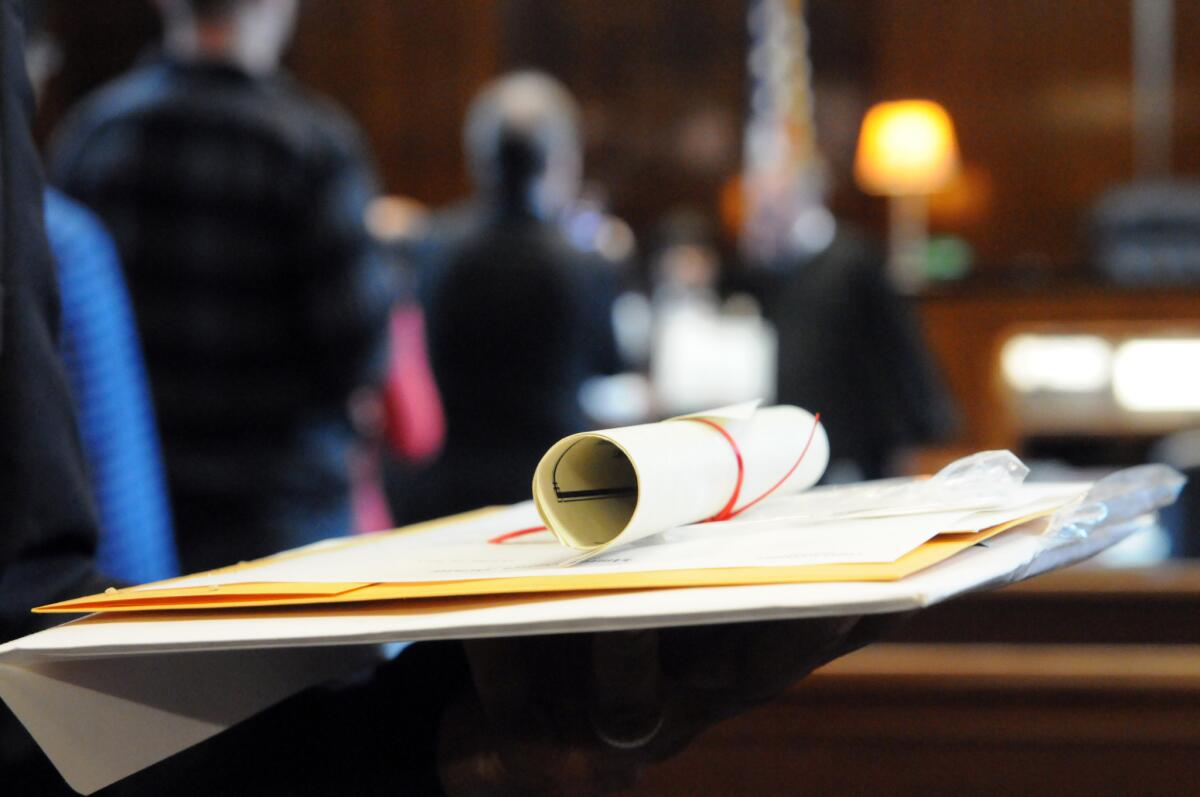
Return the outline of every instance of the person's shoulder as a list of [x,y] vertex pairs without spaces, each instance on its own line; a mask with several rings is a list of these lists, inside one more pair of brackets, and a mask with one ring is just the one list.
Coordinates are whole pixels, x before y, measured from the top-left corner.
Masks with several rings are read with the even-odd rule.
[[610,302],[615,297],[616,265],[598,252],[574,239],[559,220],[538,219],[514,229],[510,246],[520,253],[520,259],[541,274],[541,278],[547,286],[553,284],[570,292],[577,300],[585,302]]
[[350,114],[331,98],[302,85],[288,73],[280,72],[262,84],[264,92],[279,108],[275,118],[289,125],[292,133],[300,138],[312,154],[325,157],[362,158],[367,151],[362,130]]
[[886,279],[884,270],[885,254],[877,242],[864,232],[852,226],[839,222],[834,236],[827,246],[819,252],[793,256],[791,262],[786,263],[782,271],[785,281],[809,291],[816,285],[823,285],[826,289],[837,293],[875,284]]
[[428,259],[435,259],[460,251],[472,241],[485,234],[485,227],[480,209],[474,201],[466,200],[436,210],[431,217],[429,227],[420,244]]
[[880,242],[856,226],[839,221],[836,233],[829,247],[829,252],[838,259],[856,264],[861,268],[879,271],[882,267],[886,257]]
[[356,154],[362,149],[362,138],[358,127],[351,117],[331,100],[303,86],[283,69],[264,75],[250,74],[235,66],[222,63],[172,63],[168,69],[177,79],[177,90],[172,98],[170,113],[193,119],[208,129],[222,129],[287,151],[292,157],[305,161]]
[[151,62],[139,66],[103,85],[82,99],[69,113],[55,131],[51,145],[52,160],[59,160],[71,156],[76,150],[87,145],[101,129],[124,122],[155,106],[167,95],[170,81],[169,74],[161,63]]
[[591,281],[604,278],[617,270],[617,264],[607,258],[588,242],[584,242],[571,235],[561,223],[543,221],[531,233],[537,245],[545,254],[547,259],[579,278]]

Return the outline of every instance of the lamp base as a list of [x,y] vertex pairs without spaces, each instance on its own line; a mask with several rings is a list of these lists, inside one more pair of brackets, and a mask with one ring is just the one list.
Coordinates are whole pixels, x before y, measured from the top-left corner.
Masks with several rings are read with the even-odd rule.
[[891,196],[889,203],[889,254],[887,268],[889,278],[897,292],[908,294],[919,292],[928,283],[927,264],[928,234],[927,229],[926,198],[920,195]]

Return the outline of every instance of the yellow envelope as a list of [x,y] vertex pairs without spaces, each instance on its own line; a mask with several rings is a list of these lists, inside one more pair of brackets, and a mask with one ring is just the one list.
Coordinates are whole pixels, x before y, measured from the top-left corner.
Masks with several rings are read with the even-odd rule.
[[[462,597],[767,584],[897,580],[918,572],[984,540],[1037,517],[1031,515],[974,533],[952,533],[939,535],[894,562],[884,563],[722,568],[611,573],[564,570],[563,575],[426,582],[384,583],[273,583],[252,582],[189,588],[170,588],[170,581],[161,582],[162,588],[132,588],[97,594],[35,608],[36,613],[68,613],[222,609],[398,600],[423,600]],[[471,513],[402,529],[395,533],[413,533],[477,514]],[[312,555],[331,550],[327,545],[313,551],[299,550],[282,555],[287,557]],[[231,573],[259,563],[252,561],[221,570]],[[353,545],[368,538],[347,538],[338,545]]]

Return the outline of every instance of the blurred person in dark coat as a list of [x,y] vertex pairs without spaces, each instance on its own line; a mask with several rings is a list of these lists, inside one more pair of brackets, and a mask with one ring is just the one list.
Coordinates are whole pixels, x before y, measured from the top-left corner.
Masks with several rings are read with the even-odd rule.
[[346,404],[356,390],[376,379],[382,363],[390,281],[379,248],[365,229],[365,207],[376,192],[375,176],[355,125],[328,102],[307,95],[277,68],[297,14],[297,0],[158,0],[165,24],[163,50],[85,100],[55,135],[50,171],[56,184],[98,212],[116,238],[134,301],[160,424],[181,562],[185,571],[212,568],[348,532],[350,523],[347,455],[354,436]]
[[958,409],[927,346],[911,307],[887,280],[882,255],[870,240],[841,224],[828,246],[818,252],[793,256],[765,294],[768,313],[778,328],[778,400],[821,412],[830,439],[831,463],[825,479],[839,482],[898,475],[905,454],[916,447],[950,440],[959,422]]
[[612,265],[572,245],[561,232],[562,219],[577,196],[582,165],[574,100],[559,82],[538,73],[518,73],[503,77],[484,88],[471,105],[465,124],[464,143],[476,192],[469,205],[443,217],[426,248],[418,291],[426,312],[430,361],[446,410],[446,442],[441,456],[426,472],[390,487],[404,519],[418,520],[492,504],[528,500],[533,469],[544,451],[561,437],[588,428],[589,422],[580,405],[579,389],[588,376],[616,371],[618,365],[611,316],[615,277]]

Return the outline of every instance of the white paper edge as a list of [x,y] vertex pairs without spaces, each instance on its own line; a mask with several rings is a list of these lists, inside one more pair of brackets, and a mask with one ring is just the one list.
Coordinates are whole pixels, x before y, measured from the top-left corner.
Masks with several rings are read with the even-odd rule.
[[105,658],[33,658],[0,663],[0,696],[36,741],[72,789],[87,795],[201,742],[299,692],[333,678],[349,675],[379,657],[375,645],[357,648],[319,647],[131,655]]
[[738,420],[744,420],[752,417],[762,404],[761,398],[704,411],[675,416],[666,420],[676,420],[688,418],[704,418]]
[[127,625],[140,633],[121,644],[104,643],[104,630],[126,629],[125,624],[68,624],[0,646],[0,696],[23,722],[71,786],[85,795],[191,746],[305,688],[359,668],[374,642],[587,632],[742,621],[884,613],[925,607],[972,589],[1011,582],[1087,558],[1147,525],[1144,518],[1116,527],[1096,529],[1087,539],[1065,541],[1026,531],[1010,531],[901,581],[691,588],[608,595],[413,617],[396,616],[310,617],[296,611],[283,618],[141,621]]

